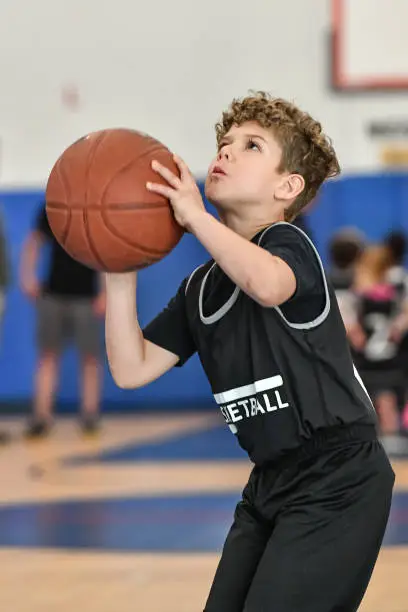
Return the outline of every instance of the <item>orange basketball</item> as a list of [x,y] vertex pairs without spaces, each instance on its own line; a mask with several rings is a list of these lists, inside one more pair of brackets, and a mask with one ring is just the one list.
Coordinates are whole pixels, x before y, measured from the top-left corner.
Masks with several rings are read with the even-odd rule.
[[99,271],[122,272],[146,267],[160,260],[176,246],[183,234],[183,228],[175,221],[171,207],[167,199],[146,189],[146,182],[166,183],[151,167],[151,160],[156,159],[179,176],[178,169],[169,150],[160,142],[148,135],[129,129],[107,129],[84,136],[66,149],[54,165],[48,180],[46,190],[46,212],[52,232],[65,251],[79,262]]

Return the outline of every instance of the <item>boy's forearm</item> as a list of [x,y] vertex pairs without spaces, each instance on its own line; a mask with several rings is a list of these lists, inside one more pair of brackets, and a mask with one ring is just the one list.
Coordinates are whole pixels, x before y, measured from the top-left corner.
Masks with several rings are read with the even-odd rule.
[[290,297],[296,288],[296,281],[292,271],[284,262],[248,240],[242,237],[218,221],[208,213],[204,212],[196,217],[191,226],[191,230],[231,280],[258,303],[265,306],[273,306],[281,303]]
[[144,338],[137,319],[136,302],[136,275],[121,274],[107,274],[105,279],[106,287],[106,313],[105,326],[106,348],[110,369],[115,380],[119,382],[133,376],[143,362],[144,356]]

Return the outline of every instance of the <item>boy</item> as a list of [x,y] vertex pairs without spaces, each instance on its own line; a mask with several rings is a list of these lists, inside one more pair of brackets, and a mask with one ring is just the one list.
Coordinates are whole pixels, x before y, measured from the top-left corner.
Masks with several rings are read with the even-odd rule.
[[236,510],[204,612],[320,612],[357,610],[371,576],[388,520],[394,475],[384,451],[376,438],[374,409],[350,358],[345,331],[331,285],[327,284],[319,254],[304,233],[290,223],[316,193],[324,179],[339,172],[335,153],[315,120],[286,101],[258,93],[233,102],[216,127],[218,154],[210,166],[205,187],[207,197],[219,211],[220,222],[206,212],[191,172],[179,158],[180,178],[154,161],[153,167],[169,185],[148,184],[146,188],[169,197],[177,221],[197,237],[213,258],[186,278],[165,310],[141,332],[136,316],[136,273],[107,275],[106,341],[111,371],[119,387],[138,387],[151,382],[175,365],[180,366],[197,350],[224,418],[255,465]]

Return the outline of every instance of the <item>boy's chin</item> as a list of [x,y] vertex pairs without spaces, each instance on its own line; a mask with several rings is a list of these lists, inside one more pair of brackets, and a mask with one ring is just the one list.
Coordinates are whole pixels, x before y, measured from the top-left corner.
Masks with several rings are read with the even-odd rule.
[[220,194],[217,194],[215,189],[207,188],[205,190],[205,196],[208,202],[218,211],[229,210],[234,207],[232,201],[230,201],[230,198],[221,197]]
[[208,202],[212,205],[217,212],[218,213],[225,212],[231,210],[233,207],[233,203],[224,201],[217,198],[212,198],[207,196],[207,198]]

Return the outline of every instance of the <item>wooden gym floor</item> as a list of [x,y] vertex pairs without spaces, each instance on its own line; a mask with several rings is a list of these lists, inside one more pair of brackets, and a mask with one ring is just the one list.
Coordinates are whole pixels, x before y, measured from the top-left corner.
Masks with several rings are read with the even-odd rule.
[[[0,448],[0,609],[15,612],[73,612],[198,612],[202,610],[234,508],[251,467],[218,415],[213,413],[162,414],[106,418],[101,434],[91,439],[82,438],[74,419],[60,419],[50,439],[39,442],[26,442],[21,437],[24,420],[3,420],[2,427],[16,436],[12,443]],[[408,459],[393,461],[397,477],[392,513],[383,549],[360,612],[408,612]]]

